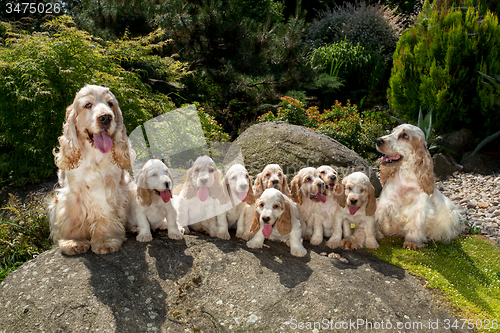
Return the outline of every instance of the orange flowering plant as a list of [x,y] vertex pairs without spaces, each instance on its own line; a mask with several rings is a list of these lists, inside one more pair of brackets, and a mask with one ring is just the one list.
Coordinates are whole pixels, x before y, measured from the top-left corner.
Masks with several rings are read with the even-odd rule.
[[292,124],[308,127],[332,138],[349,148],[355,151],[364,158],[368,158],[375,151],[375,142],[376,138],[384,134],[382,125],[372,120],[363,117],[358,110],[356,105],[349,102],[344,106],[338,101],[328,110],[319,111],[318,107],[310,107],[306,109],[304,105],[301,101],[286,96],[281,98],[280,107],[276,110],[276,115],[270,111],[259,117],[259,122],[270,121],[285,121]]

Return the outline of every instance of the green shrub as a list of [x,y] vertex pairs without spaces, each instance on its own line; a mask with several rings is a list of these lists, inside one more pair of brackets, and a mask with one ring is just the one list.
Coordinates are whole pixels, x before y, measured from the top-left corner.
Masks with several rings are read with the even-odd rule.
[[398,117],[415,122],[420,108],[428,110],[433,108],[435,116],[435,130],[441,133],[465,127],[472,129],[475,133],[490,134],[495,130],[495,125],[500,122],[500,110],[494,106],[495,94],[482,84],[482,77],[477,73],[500,73],[500,29],[497,16],[488,11],[483,18],[472,6],[467,9],[453,7],[440,13],[435,6],[426,1],[415,25],[401,36],[394,55],[394,61],[388,91],[389,104],[396,112]]
[[168,80],[174,80],[184,75],[185,71],[181,64],[169,58],[161,58],[152,54],[154,46],[140,40],[115,41],[113,46],[94,39],[88,34],[75,28],[70,17],[64,16],[55,19],[44,25],[45,32],[26,34],[10,30],[4,33],[7,38],[1,42],[5,44],[0,48],[0,137],[0,184],[35,182],[54,174],[55,166],[52,151],[57,143],[57,137],[61,135],[66,106],[71,104],[77,91],[86,84],[108,85],[118,100],[124,116],[124,122],[129,132],[155,115],[169,111],[175,107],[168,96],[152,93],[150,87],[140,80],[148,76],[142,71],[138,72],[129,66],[128,72],[121,64],[130,64],[131,60],[148,64],[148,68],[156,70],[159,77]]
[[359,43],[364,48],[377,52],[381,51],[385,55],[390,57],[394,51],[399,35],[399,28],[397,24],[399,16],[395,14],[395,9],[389,9],[388,6],[379,3],[372,5],[367,5],[363,2],[356,5],[345,2],[342,6],[337,6],[327,11],[320,12],[319,20],[312,23],[309,28],[307,33],[306,44],[311,47],[314,48],[346,39],[355,45]]
[[1,209],[5,210],[0,214],[0,281],[2,281],[7,275],[25,262],[33,258],[34,255],[37,255],[51,248],[52,243],[49,237],[50,233],[49,226],[46,216],[44,204],[44,197],[31,196],[26,203],[22,203],[11,194],[10,199],[8,204]]
[[384,134],[382,125],[372,120],[362,117],[359,113],[356,105],[353,105],[348,101],[344,107],[340,102],[336,101],[331,108],[320,113],[317,107],[312,107],[305,109],[304,104],[298,100],[286,96],[281,98],[280,106],[275,114],[270,111],[258,118],[260,122],[273,121],[285,121],[292,124],[308,127],[332,138],[356,152],[364,158],[371,158],[375,156],[375,140]]

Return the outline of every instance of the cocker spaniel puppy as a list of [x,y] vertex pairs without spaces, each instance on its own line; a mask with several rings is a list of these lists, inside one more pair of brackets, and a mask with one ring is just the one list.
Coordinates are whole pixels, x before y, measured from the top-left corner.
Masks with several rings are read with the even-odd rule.
[[181,230],[177,225],[177,214],[172,204],[172,196],[173,182],[171,174],[167,167],[161,160],[155,159],[147,161],[136,178],[136,184],[133,185],[132,190],[135,194],[128,207],[127,212],[127,230],[131,232],[138,232],[136,239],[140,242],[148,242],[152,240],[151,230],[162,229],[160,230],[168,229],[168,236],[172,239],[182,239],[183,237]]
[[[337,216],[342,215],[342,209],[345,205],[345,198],[343,185],[339,184],[338,173],[332,167],[325,165],[317,168],[320,177],[325,184],[325,191],[326,199],[325,203],[320,203],[318,206],[318,214],[323,222],[323,236],[328,237],[327,246],[334,248],[339,247],[342,239],[342,220]],[[341,208],[340,204],[344,205]]]
[[293,201],[296,203],[300,213],[300,221],[306,224],[306,228],[304,236],[304,240],[310,240],[311,245],[319,245],[323,240],[323,231],[324,215],[320,213],[319,205],[326,203],[325,187],[325,183],[320,177],[318,170],[312,167],[308,167],[300,170],[291,181],[291,192]]
[[280,191],[289,197],[291,196],[290,189],[287,183],[286,175],[284,173],[281,167],[277,164],[268,164],[262,172],[258,174],[255,180],[253,188],[254,195],[258,198],[266,189],[270,188],[274,188]]
[[[354,172],[343,179],[342,183],[345,193],[345,206],[342,206],[344,202],[340,202],[342,214],[338,215],[341,219],[343,225],[344,237],[339,246],[344,249],[358,249],[364,246],[374,249],[379,247],[376,237],[378,236],[376,226],[375,217],[375,213],[377,205],[374,188],[369,179],[363,172]],[[351,234],[351,224],[355,224],[356,228],[353,235]]]
[[48,207],[48,212],[52,239],[57,242],[63,254],[72,255],[86,252],[90,247],[94,253],[102,254],[118,251],[125,239],[125,229],[126,209],[129,199],[130,180],[126,169],[130,168],[135,155],[130,147],[118,102],[108,88],[92,85],[86,85],[77,93],[73,103],[66,109],[66,120],[63,126],[63,135],[59,137],[59,151],[55,153],[55,162],[59,170],[59,181],[61,188],[57,190]]
[[185,232],[189,232],[189,225],[195,230],[209,233],[211,237],[216,237],[217,233],[216,208],[219,204],[225,205],[229,199],[223,188],[221,174],[213,160],[208,156],[205,155],[197,158],[192,167],[187,170],[185,182],[181,191],[174,204],[177,210],[177,224],[183,227]]
[[255,236],[246,244],[250,248],[261,248],[265,239],[271,236],[275,239],[285,241],[289,241],[292,256],[304,257],[307,252],[302,243],[302,228],[301,223],[298,218],[300,213],[293,201],[276,189],[272,188],[265,190],[261,196],[256,202],[256,206],[250,230]]
[[458,207],[436,189],[434,182],[433,167],[432,159],[426,147],[424,132],[416,126],[405,124],[397,127],[388,135],[377,139],[376,143],[378,151],[385,155],[381,158],[380,177],[383,188],[379,201],[376,216],[385,236],[404,236],[404,247],[411,250],[416,250],[423,246],[424,242],[431,240],[440,240],[447,241],[459,235],[463,226]]
[[247,205],[254,204],[254,198],[251,179],[245,167],[240,164],[235,164],[228,170],[223,180],[223,183],[226,187],[230,200],[226,205],[220,205],[218,210],[222,209],[224,211],[217,216],[217,234],[216,236],[222,239],[231,239],[228,230],[235,227],[237,231],[236,236],[242,239],[245,232],[249,233],[249,228],[245,229],[245,209]]

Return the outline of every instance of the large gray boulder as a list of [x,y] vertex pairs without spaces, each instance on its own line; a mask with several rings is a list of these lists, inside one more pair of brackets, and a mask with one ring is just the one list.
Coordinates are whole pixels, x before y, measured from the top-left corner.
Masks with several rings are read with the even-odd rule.
[[[315,247],[305,243],[308,253],[304,258],[291,257],[287,244],[267,240],[263,249],[249,250],[241,239],[225,241],[201,235],[187,235],[184,241],[176,241],[156,235],[151,243],[137,243],[133,237],[127,240],[120,251],[106,255],[97,255],[92,252],[72,257],[63,255],[57,248],[44,253],[23,265],[0,284],[0,332],[134,332],[283,332],[300,331],[299,323],[312,324],[316,322],[336,328],[328,331],[372,331],[364,328],[391,322],[393,329],[373,331],[390,331],[421,332],[428,331],[429,321],[443,323],[444,319],[456,320],[418,281],[404,270],[379,260],[366,251],[335,251],[349,260],[348,264],[319,254],[324,251],[333,252],[324,245]],[[398,322],[402,329],[396,329]]]
[[338,171],[341,178],[355,171],[361,171],[368,175],[378,197],[382,187],[376,173],[369,164],[356,153],[333,139],[307,128],[282,122],[266,122],[251,126],[232,143],[241,148],[245,165],[250,174],[254,176],[261,172],[267,164],[275,163],[280,165],[287,176],[288,182],[301,169],[305,167],[318,167],[322,165],[329,165]]

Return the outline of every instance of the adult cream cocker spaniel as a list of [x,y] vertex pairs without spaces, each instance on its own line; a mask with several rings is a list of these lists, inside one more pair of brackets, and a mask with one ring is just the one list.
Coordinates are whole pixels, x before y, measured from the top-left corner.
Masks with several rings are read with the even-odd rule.
[[462,229],[463,225],[458,207],[434,187],[433,162],[426,145],[424,133],[420,128],[407,124],[396,127],[389,135],[377,139],[376,143],[378,151],[385,155],[381,158],[380,177],[381,182],[384,186],[379,199],[376,215],[382,231],[386,236],[404,236],[404,248],[415,250],[423,246],[424,242],[431,240],[440,240],[447,241],[459,235]]
[[126,209],[129,199],[130,179],[127,171],[135,156],[130,147],[118,102],[108,88],[92,85],[86,85],[77,94],[72,104],[66,109],[66,120],[63,126],[63,135],[59,137],[59,151],[55,153],[55,162],[58,168],[59,183],[60,187],[50,201],[48,211],[52,239],[57,243],[64,254],[73,255],[86,252],[90,247],[94,253],[102,254],[118,251],[125,239],[125,229]]
[[135,194],[130,203],[127,210],[127,230],[131,232],[138,232],[136,239],[140,242],[147,242],[152,240],[151,230],[162,229],[160,230],[168,229],[168,237],[171,239],[182,239],[184,230],[177,225],[177,214],[172,204],[172,199],[173,179],[169,170],[165,164],[160,160],[156,159],[149,159],[144,165],[138,174],[135,176],[136,184],[133,184],[132,191]]

